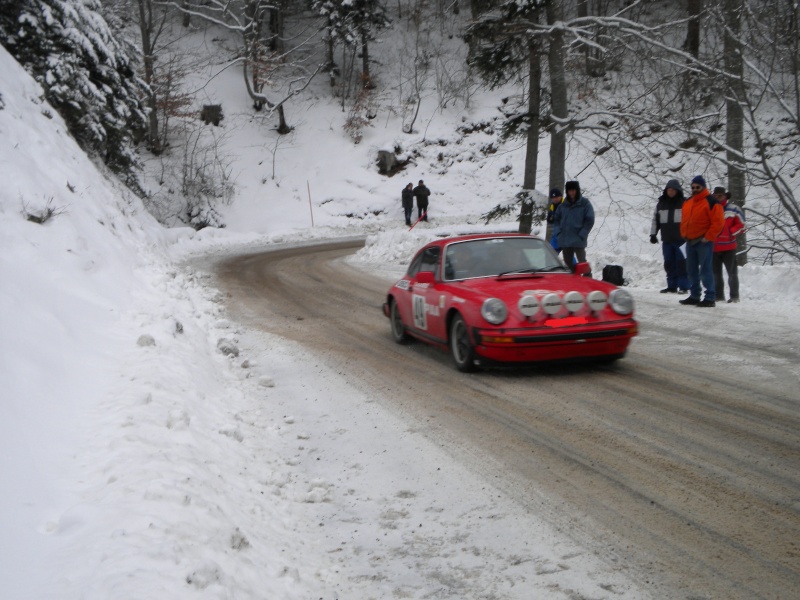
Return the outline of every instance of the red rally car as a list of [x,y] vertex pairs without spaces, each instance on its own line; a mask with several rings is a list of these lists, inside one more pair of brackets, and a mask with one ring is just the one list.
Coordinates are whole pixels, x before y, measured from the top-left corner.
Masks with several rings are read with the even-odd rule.
[[395,283],[388,292],[382,311],[390,319],[392,336],[397,343],[406,343],[411,337],[449,349],[456,367],[465,373],[481,366],[503,363],[519,364],[566,359],[599,359],[610,361],[623,357],[631,340],[637,333],[637,323],[633,317],[633,299],[630,293],[609,283],[586,277],[590,270],[588,263],[579,263],[573,275],[546,241],[533,236],[510,233],[459,236],[433,241],[417,252],[404,277]]

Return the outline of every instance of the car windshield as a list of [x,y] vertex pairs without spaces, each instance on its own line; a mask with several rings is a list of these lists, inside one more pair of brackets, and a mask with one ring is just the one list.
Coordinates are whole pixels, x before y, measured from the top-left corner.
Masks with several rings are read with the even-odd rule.
[[457,280],[502,275],[500,274],[549,272],[563,270],[568,270],[552,249],[550,245],[541,239],[524,237],[499,237],[455,242],[448,245],[445,252],[444,267],[444,280]]

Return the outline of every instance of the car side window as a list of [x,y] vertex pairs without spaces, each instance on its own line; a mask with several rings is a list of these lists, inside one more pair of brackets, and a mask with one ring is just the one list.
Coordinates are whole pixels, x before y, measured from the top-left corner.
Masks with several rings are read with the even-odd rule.
[[407,271],[407,274],[412,277],[416,275],[419,271],[422,260],[423,252],[419,252],[412,260]]
[[419,269],[420,272],[432,272],[436,273],[437,269],[440,252],[440,247],[431,247],[424,250],[421,257],[421,263]]

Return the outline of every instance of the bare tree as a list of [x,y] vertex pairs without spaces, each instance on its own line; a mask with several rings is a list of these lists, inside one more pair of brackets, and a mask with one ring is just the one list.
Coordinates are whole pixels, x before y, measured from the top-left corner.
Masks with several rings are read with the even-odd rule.
[[701,30],[700,19],[703,9],[703,0],[686,0],[687,4],[687,12],[689,17],[687,27],[687,32],[683,47],[689,54],[696,58],[699,58],[700,50],[700,38]]
[[[536,179],[538,160],[540,125],[541,97],[541,57],[538,39],[534,37],[528,40],[529,65],[528,86],[528,119],[526,135],[526,150],[523,183],[523,191],[535,190],[536,186]],[[531,233],[534,214],[534,200],[528,192],[522,199],[519,218],[519,233]]]
[[[527,106],[525,111],[510,116],[504,125],[503,137],[524,135],[526,142],[525,164],[522,189],[516,196],[516,203],[520,204],[519,223],[519,232],[530,233],[534,219],[535,202],[532,193],[536,186],[539,140],[541,125],[541,90],[543,41],[533,31],[533,27],[538,27],[545,1],[538,1],[530,4],[521,9],[515,5],[503,5],[480,16],[479,20],[471,25],[467,33],[467,39],[472,49],[470,61],[491,87],[495,87],[516,77],[527,82]],[[499,205],[483,216],[488,221],[510,212],[510,206]]]
[[155,11],[152,0],[137,0],[138,8],[138,22],[141,39],[141,45],[144,73],[144,80],[148,87],[146,102],[148,109],[148,148],[155,156],[161,153],[163,146],[159,133],[158,116],[158,102],[156,86],[154,64],[156,59],[155,50],[159,38],[164,29],[168,11],[163,8],[159,11]]
[[[182,12],[237,33],[242,37],[242,56],[228,64],[226,68],[236,65],[241,65],[245,86],[248,94],[253,101],[255,110],[259,110],[265,106],[272,112],[277,114],[279,121],[277,131],[282,134],[292,131],[285,118],[284,105],[295,95],[307,87],[324,65],[320,64],[308,69],[303,63],[292,63],[289,58],[298,54],[308,41],[316,36],[317,30],[310,31],[305,39],[295,46],[279,54],[269,50],[270,36],[265,39],[263,21],[267,12],[278,8],[273,4],[260,0],[171,0],[161,3],[174,7]],[[279,71],[290,69],[301,74],[292,81],[289,90],[281,100],[273,101],[263,91],[264,83]]]
[[[591,77],[602,77],[606,72],[606,54],[608,48],[602,45],[609,40],[603,40],[603,29],[601,25],[602,21],[597,20],[584,34],[585,37],[590,37],[594,43],[581,42],[579,45],[584,55],[585,73]],[[577,0],[577,14],[579,18],[587,19],[590,15],[603,15],[606,7],[602,6],[600,0]]]
[[[744,8],[744,0],[724,0],[722,5],[724,30],[724,65],[727,82],[725,87],[726,91],[726,152],[728,179],[728,190],[732,197],[732,201],[744,209],[745,204],[746,182],[746,168],[743,163],[744,151],[744,112],[741,104],[746,102],[747,92],[744,77],[743,47],[741,43],[742,19]],[[747,262],[746,246],[746,233],[737,240],[738,252],[738,264],[743,265]]]
[[[550,0],[546,6],[546,13],[547,23],[551,28],[551,32],[547,39],[548,47],[548,66],[550,81],[550,102],[551,106],[550,125],[550,157],[549,188],[563,189],[566,157],[566,135],[569,113],[564,54],[564,41],[563,32],[554,26],[563,20],[563,0]],[[552,223],[547,223],[546,236],[548,240],[552,237]]]
[[[592,26],[601,25],[628,49],[628,61],[647,56],[648,62],[637,63],[638,95],[629,89],[626,96],[573,117],[574,126],[594,131],[603,143],[603,148],[616,150],[617,161],[658,188],[659,178],[680,172],[686,167],[728,179],[731,190],[741,196],[736,200],[742,204],[748,192],[749,251],[756,250],[761,261],[788,256],[800,260],[800,212],[795,175],[800,169],[800,157],[791,149],[800,143],[797,76],[790,66],[796,50],[795,40],[775,37],[775,23],[786,23],[797,9],[778,0],[762,2],[755,11],[747,2],[716,0],[707,12],[707,50],[702,48],[698,57],[672,43],[685,20],[650,24],[615,15],[580,17],[563,22],[564,30],[578,41],[585,41]],[[687,72],[696,77],[697,85],[709,91],[706,102],[681,105],[674,98]],[[547,36],[547,28],[531,23],[530,27]]]

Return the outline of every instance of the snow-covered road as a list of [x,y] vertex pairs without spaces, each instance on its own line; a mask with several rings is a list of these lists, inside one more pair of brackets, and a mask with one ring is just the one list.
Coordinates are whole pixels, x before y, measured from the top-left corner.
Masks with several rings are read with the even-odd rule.
[[[642,332],[626,359],[612,367],[553,367],[515,372],[486,372],[471,377],[456,373],[445,354],[418,344],[407,348],[393,345],[379,307],[393,271],[378,276],[355,269],[342,258],[360,244],[340,243],[324,247],[292,249],[226,261],[219,270],[221,286],[230,294],[230,314],[245,326],[287,337],[304,346],[324,368],[346,373],[345,381],[364,397],[332,414],[330,404],[313,401],[302,409],[322,435],[340,436],[344,449],[339,457],[315,457],[344,484],[378,468],[387,485],[414,472],[403,452],[365,464],[362,455],[370,446],[350,447],[344,420],[359,424],[360,416],[386,410],[403,425],[400,437],[435,446],[454,459],[453,468],[468,470],[473,486],[457,490],[462,501],[473,502],[477,521],[491,519],[496,509],[483,505],[490,487],[513,507],[518,530],[539,530],[539,517],[602,557],[606,565],[626,565],[627,575],[643,589],[631,593],[638,598],[649,585],[659,598],[688,597],[764,598],[800,593],[795,543],[800,536],[796,492],[799,488],[796,432],[800,426],[793,406],[799,379],[793,366],[799,359],[797,324],[753,309],[745,311],[747,319],[761,319],[762,340],[744,340],[736,324],[723,319],[710,331],[705,311],[679,306],[675,297],[649,294],[638,298]],[[411,534],[412,498],[423,492],[400,486],[395,492],[392,526]],[[462,525],[463,532],[429,556],[412,542],[404,551],[394,548],[421,569],[435,553],[460,554],[467,546],[458,541],[473,528]],[[488,570],[494,576],[508,569],[513,552],[499,546]],[[440,502],[443,519],[453,497],[425,490],[434,506]],[[340,550],[346,558],[355,548],[343,546]],[[392,495],[376,486],[375,496]],[[480,589],[494,589],[484,580]]]

